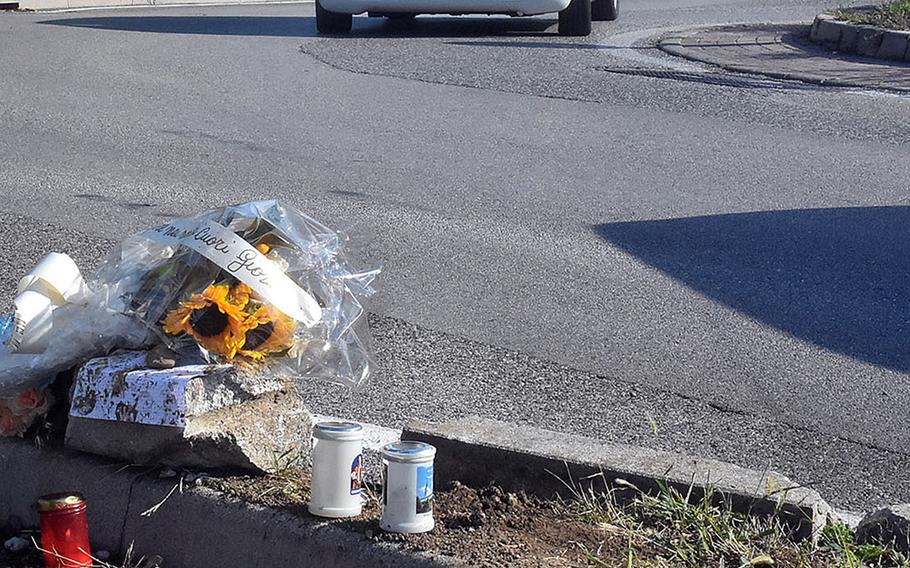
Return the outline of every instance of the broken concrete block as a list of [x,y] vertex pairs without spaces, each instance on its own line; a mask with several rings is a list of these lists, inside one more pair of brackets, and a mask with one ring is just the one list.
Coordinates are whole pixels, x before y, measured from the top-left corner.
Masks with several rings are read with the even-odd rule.
[[272,377],[240,372],[231,365],[189,365],[163,370],[145,368],[145,352],[131,352],[88,361],[76,375],[65,444],[69,448],[124,460],[134,464],[159,464],[190,469],[268,471],[274,466],[274,456],[289,450],[303,453],[308,452],[312,418],[292,386]]
[[910,504],[903,504],[890,506],[868,514],[861,520],[856,530],[856,541],[860,544],[874,544],[888,546],[906,555],[910,553]]

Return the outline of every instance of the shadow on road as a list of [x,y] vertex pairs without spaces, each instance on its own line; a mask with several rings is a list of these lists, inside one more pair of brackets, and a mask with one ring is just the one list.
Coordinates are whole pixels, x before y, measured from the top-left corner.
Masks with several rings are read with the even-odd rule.
[[[314,17],[220,16],[118,16],[114,17],[86,17],[45,20],[40,24],[83,28],[140,32],[234,36],[317,37]],[[458,37],[497,36],[556,36],[555,32],[543,33],[554,24],[553,20],[534,18],[421,17],[410,22],[392,21],[381,18],[355,17],[352,34],[334,37],[366,38],[373,37]]]
[[444,43],[448,45],[478,47],[496,47],[529,48],[564,49],[579,50],[617,50],[634,51],[659,50],[658,46],[635,46],[637,47],[604,44],[588,43],[561,43],[541,41],[536,42],[526,41],[450,41]]
[[606,240],[709,297],[765,323],[824,348],[897,371],[910,371],[910,207],[873,207],[774,211],[596,225],[596,232]]

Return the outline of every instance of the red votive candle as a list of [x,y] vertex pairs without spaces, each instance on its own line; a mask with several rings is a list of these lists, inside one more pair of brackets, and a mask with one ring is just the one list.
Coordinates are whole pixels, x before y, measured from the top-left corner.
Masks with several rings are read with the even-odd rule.
[[75,493],[59,493],[42,496],[38,501],[38,507],[40,518],[41,539],[45,564],[45,568],[89,568],[93,565],[89,541],[85,499],[82,495]]

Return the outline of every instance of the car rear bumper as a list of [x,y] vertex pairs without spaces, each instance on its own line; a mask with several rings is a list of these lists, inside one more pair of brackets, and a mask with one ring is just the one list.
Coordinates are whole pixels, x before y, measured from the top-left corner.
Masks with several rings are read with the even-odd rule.
[[365,12],[431,14],[491,14],[532,15],[559,12],[567,7],[570,0],[320,0],[320,4],[327,10],[340,13],[357,14]]

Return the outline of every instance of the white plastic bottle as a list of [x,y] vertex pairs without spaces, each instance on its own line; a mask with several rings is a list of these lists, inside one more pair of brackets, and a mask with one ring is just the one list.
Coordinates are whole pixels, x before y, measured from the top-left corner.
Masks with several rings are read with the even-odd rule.
[[436,451],[434,446],[421,442],[401,441],[386,445],[383,449],[383,502],[380,526],[383,530],[402,533],[418,533],[430,531],[434,526],[433,507],[434,503],[433,490],[433,463]]
[[362,476],[363,464],[362,451],[363,427],[358,423],[329,421],[319,423],[314,427],[313,434],[314,440],[312,456],[313,466],[312,471],[311,494],[308,511],[315,516],[335,518],[356,516],[361,514],[363,502],[362,495]]

